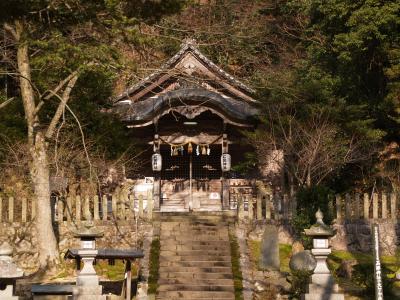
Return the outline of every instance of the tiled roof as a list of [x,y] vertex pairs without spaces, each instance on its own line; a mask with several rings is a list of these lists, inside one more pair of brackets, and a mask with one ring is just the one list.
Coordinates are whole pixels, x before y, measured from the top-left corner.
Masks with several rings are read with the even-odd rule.
[[171,69],[187,52],[192,52],[196,56],[207,66],[216,73],[225,79],[232,84],[242,89],[251,94],[255,93],[255,91],[226,72],[215,64],[213,62],[200,52],[201,51],[197,48],[195,40],[191,39],[185,39],[179,52],[178,52],[164,64],[161,66],[160,70],[157,71],[144,78],[143,80],[132,86],[122,93],[115,98],[114,98],[113,102],[116,102],[128,97],[151,81],[167,70]]

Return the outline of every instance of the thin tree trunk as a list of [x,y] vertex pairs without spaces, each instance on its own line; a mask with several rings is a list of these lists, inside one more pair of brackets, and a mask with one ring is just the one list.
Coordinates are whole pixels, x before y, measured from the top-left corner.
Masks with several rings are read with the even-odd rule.
[[47,154],[48,146],[44,134],[41,130],[39,120],[35,113],[35,108],[34,89],[31,82],[31,73],[29,60],[28,45],[23,39],[24,28],[22,21],[16,21],[15,26],[18,45],[17,54],[18,69],[20,76],[20,83],[21,93],[28,129],[28,143],[30,151],[31,160],[30,165],[30,174],[33,185],[36,203],[36,215],[35,224],[38,241],[39,255],[39,261],[41,267],[57,262],[59,257],[58,247],[52,225],[51,215],[49,166]]

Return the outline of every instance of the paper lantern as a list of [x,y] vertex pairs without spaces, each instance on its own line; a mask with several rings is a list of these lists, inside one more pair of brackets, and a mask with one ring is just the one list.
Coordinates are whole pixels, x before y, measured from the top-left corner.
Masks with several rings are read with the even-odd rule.
[[230,171],[231,167],[231,155],[226,153],[221,155],[221,168],[223,172],[227,172]]
[[155,171],[161,171],[162,169],[162,158],[161,154],[157,153],[156,153],[152,155],[152,170]]

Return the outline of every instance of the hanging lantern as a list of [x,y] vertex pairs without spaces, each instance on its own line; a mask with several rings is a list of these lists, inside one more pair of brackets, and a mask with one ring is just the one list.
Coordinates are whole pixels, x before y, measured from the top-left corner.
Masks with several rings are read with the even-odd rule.
[[203,155],[207,155],[207,150],[206,146],[202,146],[202,149],[201,154]]
[[157,153],[156,153],[152,155],[152,170],[158,172],[162,170],[162,158],[161,154]]
[[223,172],[227,172],[230,171],[231,167],[231,155],[226,153],[223,153],[221,157],[221,168]]

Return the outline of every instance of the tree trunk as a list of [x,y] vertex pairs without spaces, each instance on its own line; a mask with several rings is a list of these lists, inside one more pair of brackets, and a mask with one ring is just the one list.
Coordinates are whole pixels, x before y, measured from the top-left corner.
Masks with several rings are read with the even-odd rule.
[[40,129],[39,119],[35,113],[35,106],[34,91],[31,80],[31,72],[29,60],[28,43],[23,40],[24,28],[22,21],[15,21],[16,36],[18,44],[17,53],[17,58],[21,93],[28,130],[28,143],[30,151],[31,160],[30,165],[30,173],[35,195],[36,207],[36,215],[35,224],[38,243],[40,267],[45,267],[48,263],[53,264],[57,262],[59,257],[58,247],[52,225],[52,216],[51,212],[49,166],[47,154],[48,147],[44,134]]
[[52,224],[52,218],[50,182],[49,178],[50,174],[47,153],[47,144],[45,140],[43,132],[38,132],[35,136],[33,145],[30,145],[31,162],[30,169],[31,178],[33,183],[36,203],[36,214],[35,225],[38,242],[39,258],[40,266],[53,265],[58,262],[59,256],[57,243]]

